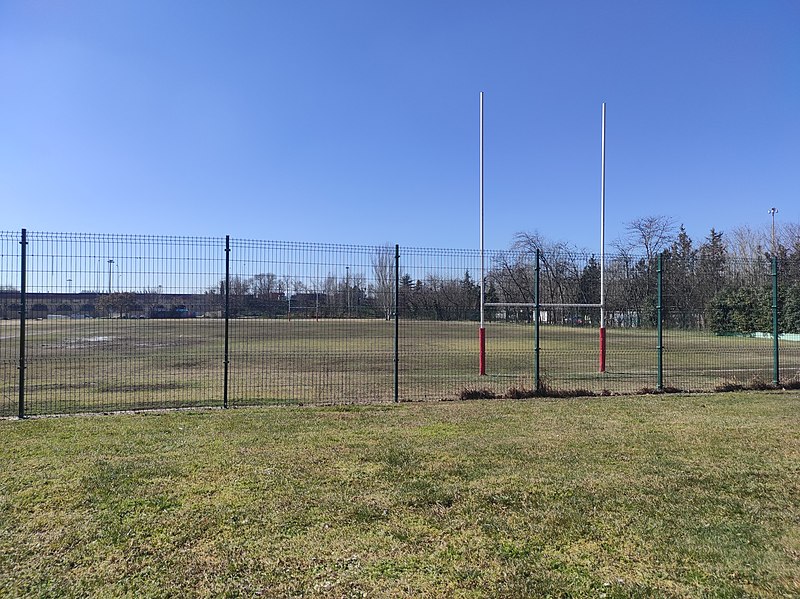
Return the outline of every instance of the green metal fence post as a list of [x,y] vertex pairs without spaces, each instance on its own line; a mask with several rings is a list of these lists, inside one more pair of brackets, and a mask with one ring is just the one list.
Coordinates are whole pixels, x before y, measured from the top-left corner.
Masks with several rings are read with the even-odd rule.
[[399,258],[400,260],[399,244],[395,245],[395,277],[394,286],[395,290],[394,303],[394,402],[399,404]]
[[662,392],[664,388],[663,381],[663,254],[659,254],[657,260],[657,383],[656,390]]
[[27,299],[26,295],[26,277],[27,231],[23,228],[21,231],[21,268],[20,273],[21,277],[20,282],[20,321],[19,344],[19,352],[18,417],[21,419],[25,417],[25,380],[26,358],[25,354],[26,346],[26,303]]
[[778,309],[778,271],[777,256],[772,256],[772,314],[773,336],[773,385],[779,386],[779,340]]
[[229,322],[230,276],[230,237],[226,234],[225,247],[225,279],[224,292],[225,296],[224,301],[224,345],[223,400],[223,407],[227,409],[228,405],[229,364]]
[[534,296],[535,311],[534,318],[534,378],[535,392],[539,393],[541,389],[540,370],[540,250],[536,249],[535,267]]

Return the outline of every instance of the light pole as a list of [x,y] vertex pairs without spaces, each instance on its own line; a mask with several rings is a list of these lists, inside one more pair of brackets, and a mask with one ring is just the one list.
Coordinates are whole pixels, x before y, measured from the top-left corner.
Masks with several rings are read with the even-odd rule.
[[772,252],[773,255],[777,255],[776,247],[775,226],[775,215],[778,211],[778,209],[774,207],[771,207],[768,213],[771,214],[772,218],[771,234]]
[[108,293],[111,294],[112,290],[112,264],[114,263],[114,259],[109,259],[108,262],[109,271],[108,288]]
[[288,304],[288,308],[287,319],[291,321],[291,291],[290,287],[291,279],[287,275],[286,282],[286,289]]
[[66,281],[68,285],[68,293],[71,294],[72,280],[71,278],[67,278]]
[[347,313],[348,319],[350,316],[351,307],[350,304],[350,282],[349,273],[350,267],[346,265],[346,293]]

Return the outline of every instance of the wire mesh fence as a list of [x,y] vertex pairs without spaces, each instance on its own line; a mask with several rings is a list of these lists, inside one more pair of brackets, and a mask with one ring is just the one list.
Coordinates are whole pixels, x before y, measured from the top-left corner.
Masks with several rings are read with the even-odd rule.
[[204,317],[214,312],[206,292],[225,257],[219,255],[219,240],[188,238],[156,238],[140,236],[78,235],[29,233],[27,237],[25,400],[26,414],[37,414],[140,409],[162,407],[210,406],[216,404],[221,394],[222,375],[218,349],[223,337],[219,320]]
[[670,385],[680,389],[703,390],[767,383],[773,381],[772,302],[771,262],[769,258],[748,261],[727,259],[704,265],[698,256],[664,259],[664,376]]
[[20,348],[20,253],[20,233],[0,232],[0,319],[0,379],[0,415],[17,414]]
[[394,328],[393,324],[395,248],[350,246],[234,240],[231,244],[231,314],[230,336],[231,396],[237,405],[297,402],[307,403],[364,402],[392,401],[393,397]]
[[[445,400],[469,396],[515,397],[535,392],[632,393],[648,390],[709,390],[800,381],[800,259],[795,254],[738,262],[718,253],[652,256],[609,255],[602,266],[596,256],[522,242],[507,251],[487,252],[485,262],[485,374],[481,376],[479,343],[481,258],[478,251],[277,242],[223,238],[156,237],[123,235],[0,232],[0,416],[192,407]],[[601,265],[604,269],[604,306],[600,308]],[[599,331],[602,319],[606,333],[603,352]]]
[[795,247],[795,252],[791,255],[785,248],[781,247],[778,259],[776,280],[778,293],[777,301],[778,325],[778,349],[780,381],[787,382],[800,382],[800,253],[799,248]]
[[479,340],[478,336],[480,308],[480,255],[477,251],[415,248],[403,248],[400,259],[398,307],[401,318],[400,335],[400,353],[403,357],[400,364],[399,379],[402,396],[418,399],[453,399],[463,391],[480,387],[498,391],[505,386],[508,375],[508,351],[498,344],[493,373],[486,377],[479,377]]

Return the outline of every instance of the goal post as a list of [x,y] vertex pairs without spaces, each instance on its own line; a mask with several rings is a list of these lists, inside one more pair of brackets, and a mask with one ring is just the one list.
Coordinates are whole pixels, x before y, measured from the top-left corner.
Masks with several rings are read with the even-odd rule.
[[486,372],[485,317],[485,260],[484,237],[484,92],[480,92],[479,143],[479,185],[480,207],[480,314],[479,341],[479,376],[485,376]]
[[[485,303],[485,257],[484,234],[484,92],[480,91],[479,125],[479,210],[480,285],[480,315],[479,338],[479,376],[486,376],[486,345],[485,306],[533,306],[531,304]],[[599,308],[600,314],[599,331],[598,364],[600,373],[606,373],[606,346],[605,309],[605,219],[606,155],[606,103],[602,102],[601,129],[601,198],[600,221],[600,292],[599,303],[565,304],[548,304],[549,307],[584,307]],[[538,307],[545,307],[545,304],[537,304]]]

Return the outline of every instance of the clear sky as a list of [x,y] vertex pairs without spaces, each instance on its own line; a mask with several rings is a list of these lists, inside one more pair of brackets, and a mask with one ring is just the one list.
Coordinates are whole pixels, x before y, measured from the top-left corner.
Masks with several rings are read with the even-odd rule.
[[506,248],[517,230],[534,231],[593,250],[599,245],[601,103],[607,102],[607,239],[612,241],[632,218],[664,214],[685,224],[690,235],[699,242],[712,226],[724,231],[738,225],[767,225],[769,207],[778,207],[778,220],[800,222],[800,4],[797,0],[476,2],[470,1],[309,0],[210,2],[167,0],[70,1],[0,0],[0,192],[3,230],[164,234],[320,242],[470,248],[478,246],[478,92],[485,91],[486,246]]

